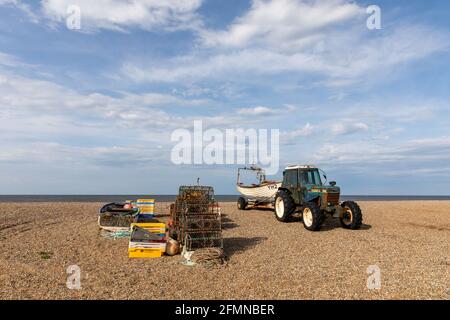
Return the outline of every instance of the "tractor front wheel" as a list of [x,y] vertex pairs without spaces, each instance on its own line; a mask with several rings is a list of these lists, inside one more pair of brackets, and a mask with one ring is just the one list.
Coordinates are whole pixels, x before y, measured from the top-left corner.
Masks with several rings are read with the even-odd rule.
[[305,228],[306,229],[310,231],[319,231],[325,219],[325,215],[324,214],[316,204],[311,202],[306,204],[303,208],[302,215],[303,224]]
[[241,197],[240,196],[237,202],[237,206],[238,210],[246,210],[248,204],[245,198]]
[[361,210],[359,206],[356,202],[351,201],[347,201],[341,204],[344,210],[342,217],[340,218],[340,222],[343,228],[355,230],[360,228],[362,224],[362,214]]
[[295,205],[294,201],[291,196],[287,191],[281,190],[277,192],[275,200],[275,216],[277,220],[283,222],[287,222],[289,218],[295,211],[296,206]]

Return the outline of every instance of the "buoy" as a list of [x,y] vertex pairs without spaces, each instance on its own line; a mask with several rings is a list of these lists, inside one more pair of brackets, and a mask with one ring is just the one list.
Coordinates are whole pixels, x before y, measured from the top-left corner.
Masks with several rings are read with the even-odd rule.
[[170,256],[173,256],[178,254],[180,250],[180,246],[178,242],[178,241],[175,240],[170,238],[167,242],[166,247],[166,254]]

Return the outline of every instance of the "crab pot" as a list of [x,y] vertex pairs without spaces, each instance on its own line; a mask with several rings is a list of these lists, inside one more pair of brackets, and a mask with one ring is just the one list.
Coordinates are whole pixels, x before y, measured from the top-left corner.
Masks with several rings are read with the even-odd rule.
[[195,216],[186,216],[183,221],[183,229],[186,231],[196,230],[211,231],[220,231],[221,229],[221,222],[219,218],[217,217],[206,217],[194,215]]
[[179,206],[179,210],[181,214],[185,215],[194,214],[201,215],[199,214],[212,215],[219,215],[220,213],[220,208],[217,202],[209,203],[211,202],[193,202],[183,201]]
[[198,233],[202,233],[221,232],[221,221],[219,216],[190,215],[183,217],[183,222],[182,226],[178,231],[179,239],[185,239],[186,234]]
[[199,233],[190,233],[186,234],[185,239],[185,246],[187,251],[194,251],[198,249],[207,248],[223,248],[223,240],[221,232],[204,232]]
[[129,228],[131,224],[135,221],[135,217],[130,215],[124,216],[115,214],[107,213],[106,214],[102,214],[99,216],[99,220],[98,222],[101,227],[114,228]]
[[202,200],[207,201],[209,202],[214,201],[214,190],[212,187],[208,186],[181,186],[179,189],[179,197],[183,199],[192,199],[196,201]]

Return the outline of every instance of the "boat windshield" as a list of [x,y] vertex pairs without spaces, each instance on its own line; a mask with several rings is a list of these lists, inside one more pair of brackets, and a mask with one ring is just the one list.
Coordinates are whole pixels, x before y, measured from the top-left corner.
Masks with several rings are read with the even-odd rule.
[[299,177],[302,184],[323,186],[322,185],[322,183],[319,172],[316,168],[315,170],[308,170],[300,171],[299,173]]
[[253,186],[258,185],[265,181],[265,176],[264,171],[260,170],[244,169],[240,169],[238,175],[238,184],[243,185],[248,185]]

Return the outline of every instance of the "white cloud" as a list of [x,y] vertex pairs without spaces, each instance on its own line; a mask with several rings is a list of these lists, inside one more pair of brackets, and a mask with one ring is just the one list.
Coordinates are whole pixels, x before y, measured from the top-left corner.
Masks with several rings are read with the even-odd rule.
[[202,42],[207,46],[244,47],[251,45],[267,45],[273,48],[284,49],[291,51],[316,43],[321,37],[322,29],[332,26],[362,15],[365,11],[355,3],[342,0],[315,0],[311,1],[297,0],[253,0],[250,10],[242,16],[238,18],[224,31],[202,30],[201,35]]
[[397,168],[409,168],[413,170],[417,169],[438,168],[442,166],[448,166],[450,159],[450,137],[445,136],[425,139],[415,139],[399,142],[384,142],[381,144],[369,143],[362,141],[353,141],[350,143],[326,143],[315,152],[315,161],[322,163],[328,163],[341,166],[343,165],[350,169],[353,166],[371,168],[375,171],[378,166],[390,167],[390,172]]
[[208,101],[200,100],[188,100],[169,95],[157,93],[148,93],[138,94],[123,93],[117,97],[113,97],[97,93],[83,94],[51,82],[2,73],[0,77],[0,118],[3,124],[0,128],[0,133],[4,141],[12,139],[30,140],[39,139],[43,141],[70,136],[76,136],[80,141],[90,136],[98,137],[125,138],[129,136],[139,140],[145,133],[146,139],[157,142],[166,130],[186,125],[186,121],[183,117],[171,114],[164,110],[174,106],[188,108],[192,106],[204,105]]
[[85,165],[117,167],[124,166],[137,165],[144,167],[155,162],[169,162],[169,159],[165,159],[160,150],[156,148],[150,148],[143,145],[135,144],[127,146],[118,146],[106,147],[102,146],[94,147],[86,147],[68,145],[52,142],[31,142],[18,145],[10,146],[0,154],[0,162],[36,164],[34,163],[47,164],[51,164],[57,162],[61,165]]
[[8,54],[7,54],[0,52],[0,64],[1,66],[12,67],[17,67],[22,65],[23,63],[15,57]]
[[0,0],[0,6],[13,6],[20,10],[27,15],[30,20],[34,23],[38,23],[39,21],[39,17],[34,13],[32,9],[29,5],[24,3],[20,0]]
[[251,108],[242,108],[237,110],[237,114],[247,116],[257,116],[278,115],[282,115],[295,110],[295,107],[290,105],[286,105],[282,108],[270,108],[262,106],[259,106]]
[[308,137],[312,135],[317,132],[318,128],[317,126],[312,125],[308,122],[305,126],[299,129],[291,131],[282,132],[281,135],[281,139],[282,143],[287,144],[292,144],[296,142],[297,142],[298,138]]
[[[156,145],[166,149],[174,144],[170,141],[170,131],[180,128],[192,128],[194,120],[203,120],[205,129],[209,127],[222,128],[234,128],[251,126],[258,123],[258,117],[226,111],[212,115],[205,115],[203,106],[212,105],[210,100],[187,99],[172,95],[157,93],[134,94],[127,92],[121,92],[115,97],[94,92],[84,94],[49,81],[33,79],[4,72],[0,76],[0,135],[2,139],[2,146],[7,150],[0,157],[0,161],[6,162],[23,161],[29,162],[80,161],[85,157],[88,162],[112,165],[123,165],[127,162],[134,163],[148,160],[140,155],[140,149],[156,150]],[[242,108],[242,110],[256,110],[256,113],[264,114],[266,107]],[[160,150],[155,160],[165,156],[169,159],[169,153]],[[201,106],[198,113],[187,108]],[[10,60],[20,63],[20,60],[10,56],[6,56]],[[183,108],[187,111],[179,114],[179,108]],[[292,107],[287,107],[282,111],[290,111]],[[71,141],[68,145],[59,141]]]
[[337,135],[345,135],[352,134],[357,132],[361,132],[368,131],[370,127],[366,124],[362,122],[344,121],[346,122],[340,122],[336,123],[331,126],[331,130],[332,134]]
[[[218,48],[212,52],[199,50],[192,54],[159,61],[146,65],[132,61],[124,62],[121,74],[137,82],[173,83],[180,82],[196,83],[209,80],[215,80],[222,81],[232,79],[241,83],[254,83],[256,79],[261,79],[262,83],[267,84],[274,81],[268,76],[297,76],[301,78],[311,75],[322,77],[313,84],[320,86],[335,87],[349,86],[362,81],[379,83],[386,80],[385,77],[406,64],[448,49],[450,42],[448,36],[438,31],[422,26],[403,26],[393,27],[378,36],[370,36],[364,29],[352,27],[347,30],[332,30],[325,33],[323,39],[315,43],[322,48],[315,50],[314,46],[289,52],[285,52],[276,46],[259,47],[250,45],[244,48],[230,51],[222,48]],[[291,77],[282,78],[278,77],[275,82],[278,86],[287,81],[292,81]]]
[[118,0],[42,0],[42,10],[47,18],[60,22],[64,21],[67,16],[67,8],[72,5],[78,5],[81,10],[82,28],[99,29],[126,30],[133,27],[151,30],[162,28],[171,30],[195,28],[200,25],[200,21],[196,11],[202,5],[202,0],[142,0],[138,1]]
[[260,106],[256,106],[258,107],[250,108],[245,108],[237,110],[237,113],[243,115],[255,116],[264,115],[270,115],[276,113],[276,110],[271,109],[266,107]]

